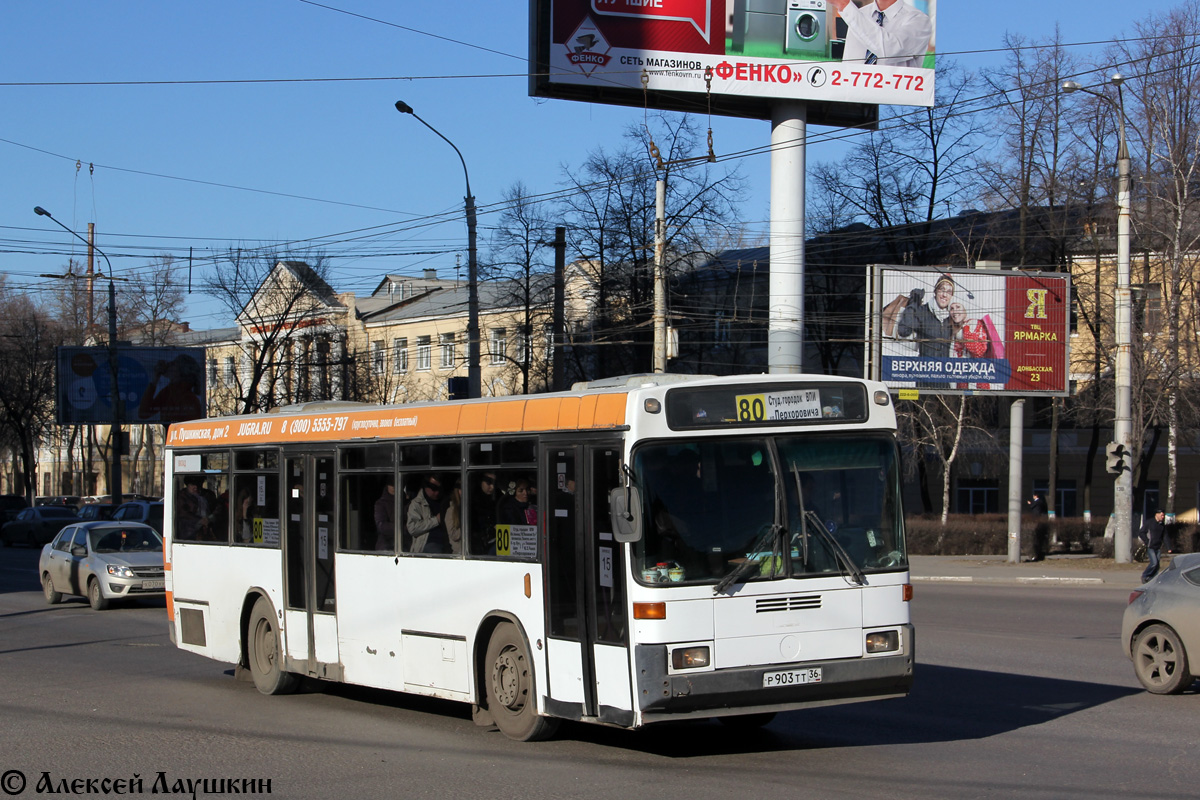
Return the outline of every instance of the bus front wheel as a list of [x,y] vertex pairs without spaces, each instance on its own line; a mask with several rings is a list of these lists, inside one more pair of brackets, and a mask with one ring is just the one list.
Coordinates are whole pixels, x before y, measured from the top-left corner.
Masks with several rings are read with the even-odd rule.
[[488,708],[499,730],[509,738],[520,741],[535,741],[549,738],[557,728],[558,720],[541,716],[537,713],[533,669],[523,638],[515,625],[505,622],[498,625],[492,634],[487,648],[484,666],[485,690]]
[[283,658],[278,627],[271,603],[265,597],[260,597],[253,606],[247,630],[247,660],[252,677],[258,690],[265,695],[285,694],[294,691],[298,683],[298,676],[282,669]]

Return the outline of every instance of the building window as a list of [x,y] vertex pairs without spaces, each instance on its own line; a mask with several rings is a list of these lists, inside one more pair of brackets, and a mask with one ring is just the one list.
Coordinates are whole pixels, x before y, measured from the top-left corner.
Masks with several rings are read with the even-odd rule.
[[211,385],[216,385],[218,382],[218,378],[219,370],[217,358],[212,358],[208,360],[208,380]]
[[224,358],[222,379],[225,384],[231,385],[235,382],[236,366],[235,356],[228,356]]
[[1135,330],[1148,334],[1156,333],[1161,329],[1162,321],[1162,290],[1160,284],[1147,284],[1138,286],[1131,286]]
[[515,360],[520,364],[525,364],[529,355],[530,339],[530,334],[526,331],[519,334],[517,341]]
[[456,363],[455,342],[455,334],[450,333],[446,334],[441,334],[439,338],[440,350],[440,367],[443,369],[453,369]]
[[956,505],[958,513],[971,514],[986,514],[999,513],[999,483],[994,480],[964,480],[958,482],[956,497]]
[[489,348],[490,362],[493,365],[499,365],[504,363],[507,352],[507,347],[506,332],[504,328],[493,328],[490,332]]
[[379,377],[385,373],[385,356],[384,343],[381,341],[371,341],[371,360],[372,374]]
[[[1057,517],[1077,517],[1077,493],[1075,480],[1059,478],[1056,483],[1056,498],[1054,506],[1054,510]],[[1048,497],[1048,480],[1038,479],[1033,481],[1033,491],[1044,497]]]
[[431,368],[431,336],[422,336],[418,338],[417,353],[417,370],[422,371],[429,371]]
[[548,364],[553,362],[554,352],[554,327],[553,323],[545,323],[543,327],[544,345],[545,343],[544,361]]
[[393,340],[393,374],[405,374],[408,370],[408,345],[407,338],[398,338]]

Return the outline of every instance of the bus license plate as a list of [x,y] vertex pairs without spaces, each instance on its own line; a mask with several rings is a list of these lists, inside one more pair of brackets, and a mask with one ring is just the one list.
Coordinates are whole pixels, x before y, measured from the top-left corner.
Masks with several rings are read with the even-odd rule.
[[790,670],[766,673],[763,677],[763,688],[806,684],[822,682],[822,668],[808,668],[808,669]]

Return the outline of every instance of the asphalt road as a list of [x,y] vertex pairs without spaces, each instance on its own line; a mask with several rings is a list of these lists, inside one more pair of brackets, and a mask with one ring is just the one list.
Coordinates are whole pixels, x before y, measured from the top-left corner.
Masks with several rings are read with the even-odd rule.
[[913,610],[919,636],[915,692],[907,699],[809,710],[782,715],[760,734],[735,734],[716,723],[675,724],[632,732],[565,724],[554,741],[524,745],[472,725],[466,706],[350,687],[315,687],[288,697],[264,697],[225,666],[174,649],[168,641],[162,603],[93,612],[79,599],[54,607],[44,605],[35,577],[35,550],[0,549],[0,786],[4,792],[33,797],[45,772],[58,792],[79,780],[71,794],[100,793],[103,780],[140,780],[142,792],[183,789],[188,779],[270,780],[270,795],[289,798],[375,797],[604,798],[948,798],[983,797],[1177,798],[1195,795],[1200,776],[1196,723],[1200,693],[1161,698],[1142,692],[1118,646],[1119,621],[1128,589],[957,584],[918,585]]

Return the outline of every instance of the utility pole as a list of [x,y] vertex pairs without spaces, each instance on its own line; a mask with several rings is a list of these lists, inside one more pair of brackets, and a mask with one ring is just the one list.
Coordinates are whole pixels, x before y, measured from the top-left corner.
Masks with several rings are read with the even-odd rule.
[[124,403],[118,382],[117,327],[114,284],[110,275],[108,318],[108,354],[114,402],[114,420],[110,429],[110,448],[112,452],[109,487],[113,505],[123,501],[122,460],[123,453],[122,430]]
[[665,197],[666,183],[664,179],[658,179],[656,183],[656,203],[654,261],[654,300],[653,323],[654,334],[653,347],[653,372],[662,373],[666,371],[667,356],[666,337],[666,286],[664,261],[665,241]]
[[555,228],[555,237],[553,245],[555,253],[554,272],[553,321],[553,339],[551,387],[553,391],[562,391],[564,387],[565,370],[564,355],[565,331],[565,227],[559,226]]

